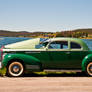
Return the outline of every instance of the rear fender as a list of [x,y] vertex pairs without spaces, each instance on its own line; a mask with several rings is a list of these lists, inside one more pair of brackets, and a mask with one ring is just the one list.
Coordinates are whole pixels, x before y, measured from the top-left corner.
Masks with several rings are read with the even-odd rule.
[[89,54],[83,59],[82,64],[82,71],[86,71],[86,67],[89,62],[92,62],[92,54]]

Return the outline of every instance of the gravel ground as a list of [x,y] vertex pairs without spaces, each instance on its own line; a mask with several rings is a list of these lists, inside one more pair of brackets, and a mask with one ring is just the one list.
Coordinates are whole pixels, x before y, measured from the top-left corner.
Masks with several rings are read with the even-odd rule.
[[0,92],[92,92],[92,77],[77,76],[77,75],[74,76],[70,75],[66,76],[68,75],[64,76],[64,75],[59,76],[59,74],[56,78],[56,76],[39,76],[33,77],[35,76],[29,76],[14,78],[10,77],[12,78],[8,77],[0,77]]

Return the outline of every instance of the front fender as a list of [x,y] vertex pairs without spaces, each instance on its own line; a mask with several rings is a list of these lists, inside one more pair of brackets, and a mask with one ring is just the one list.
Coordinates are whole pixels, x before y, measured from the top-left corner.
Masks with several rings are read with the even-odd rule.
[[7,54],[6,56],[5,54],[3,61],[2,60],[3,67],[6,67],[8,63],[9,62],[14,59],[18,59],[23,61],[24,64],[35,65],[41,65],[40,60],[32,56],[23,54]]
[[92,54],[89,54],[83,59],[82,64],[82,71],[85,71],[86,69],[86,65],[90,62],[92,62]]

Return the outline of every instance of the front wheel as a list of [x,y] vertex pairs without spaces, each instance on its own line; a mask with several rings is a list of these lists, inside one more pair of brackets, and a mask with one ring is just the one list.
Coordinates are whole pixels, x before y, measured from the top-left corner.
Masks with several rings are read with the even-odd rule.
[[91,62],[87,64],[86,69],[86,73],[87,75],[92,77],[92,62]]
[[11,63],[10,63],[8,67],[7,68],[7,73],[9,76],[16,77],[22,76],[24,72],[24,67],[22,63],[15,61]]

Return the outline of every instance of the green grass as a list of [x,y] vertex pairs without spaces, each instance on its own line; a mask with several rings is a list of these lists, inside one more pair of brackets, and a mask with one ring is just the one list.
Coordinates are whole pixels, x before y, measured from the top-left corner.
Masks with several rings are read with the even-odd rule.
[[[39,75],[44,75],[42,76],[49,75],[59,75],[64,74],[65,72],[34,72],[34,74]],[[1,76],[5,76],[6,74],[6,68],[2,68],[1,70],[0,68],[0,74]],[[67,74],[76,74],[76,72],[67,72],[65,73]],[[30,72],[27,73],[30,74]]]
[[34,72],[34,74],[41,75],[57,75],[57,76],[65,74],[76,74],[76,72]]
[[0,74],[1,76],[5,76],[6,72],[6,68],[2,68],[1,70],[0,68]]

